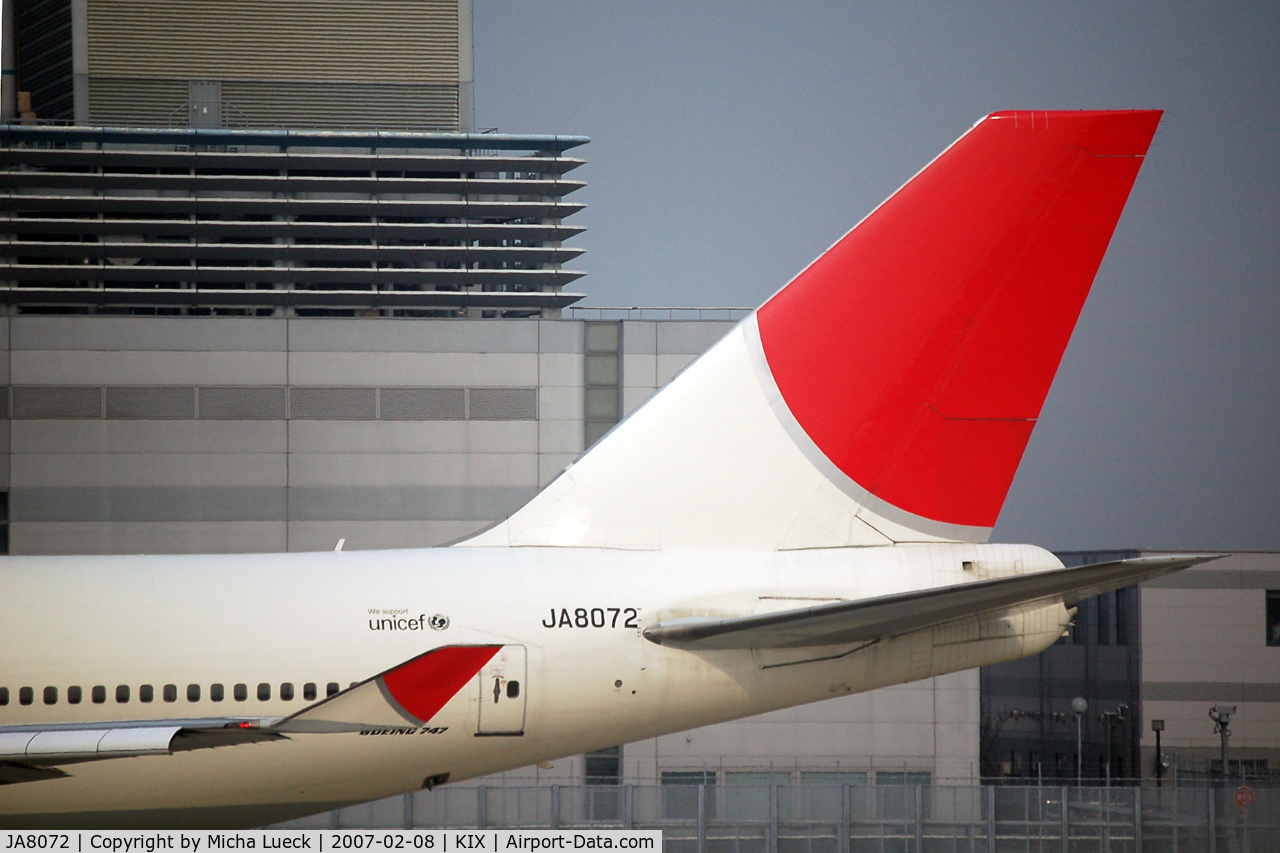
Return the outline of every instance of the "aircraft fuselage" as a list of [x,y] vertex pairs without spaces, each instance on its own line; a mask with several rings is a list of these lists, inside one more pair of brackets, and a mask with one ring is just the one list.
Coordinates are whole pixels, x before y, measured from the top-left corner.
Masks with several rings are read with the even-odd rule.
[[655,644],[641,636],[645,626],[683,617],[735,617],[1059,568],[1057,558],[1033,546],[933,544],[788,552],[648,553],[577,549],[448,549],[275,555],[9,558],[0,570],[6,597],[0,631],[8,704],[0,706],[0,727],[7,731],[225,719],[266,727],[327,696],[434,648],[458,645],[501,645],[501,650],[428,721],[345,732],[289,734],[288,739],[64,765],[68,777],[0,787],[0,825],[254,825],[418,789],[431,780],[456,781],[622,743],[1037,653],[1056,641],[1071,617],[1061,603],[1028,605],[881,640],[818,648],[697,650]]

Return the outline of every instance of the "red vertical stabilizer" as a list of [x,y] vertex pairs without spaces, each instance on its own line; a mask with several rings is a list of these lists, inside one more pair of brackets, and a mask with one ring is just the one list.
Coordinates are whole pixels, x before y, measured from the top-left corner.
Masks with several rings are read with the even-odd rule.
[[913,515],[950,524],[990,528],[995,522],[1061,358],[1158,123],[1161,111],[1010,111],[988,115],[764,305],[758,312],[759,334],[774,381],[800,426],[832,463],[875,497]]
[[505,521],[461,545],[599,547],[663,550],[786,550],[939,541],[985,542],[990,534],[1078,316],[1159,121],[1159,111],[1077,112],[1001,112],[987,116],[760,308],[601,440],[537,497]]

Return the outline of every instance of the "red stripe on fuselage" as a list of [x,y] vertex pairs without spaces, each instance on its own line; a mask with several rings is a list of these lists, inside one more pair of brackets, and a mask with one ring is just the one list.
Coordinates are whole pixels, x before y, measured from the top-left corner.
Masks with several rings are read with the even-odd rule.
[[1074,112],[994,113],[956,143],[760,309],[758,323],[765,355],[781,394],[804,431],[838,468],[867,490],[903,510],[938,522],[981,527],[994,525],[1036,419],[1160,117],[1160,111]]
[[404,710],[422,722],[428,721],[482,669],[501,649],[500,645],[452,646],[439,648],[424,654],[384,674],[380,678],[388,691]]

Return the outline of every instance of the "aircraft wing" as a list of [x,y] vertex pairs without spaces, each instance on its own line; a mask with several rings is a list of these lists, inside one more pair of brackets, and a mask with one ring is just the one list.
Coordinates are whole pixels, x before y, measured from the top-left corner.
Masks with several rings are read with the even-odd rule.
[[1030,602],[1058,600],[1073,607],[1079,600],[1162,576],[1222,556],[1189,554],[1149,556],[1036,573],[997,578],[854,601],[843,601],[806,608],[735,618],[676,618],[647,627],[642,634],[654,643],[700,649],[776,649],[845,644],[880,639]]
[[55,725],[44,727],[13,727],[0,729],[0,785],[64,777],[68,774],[56,766],[110,759],[170,754],[183,751],[281,739],[281,735],[262,729],[258,721],[221,719],[181,721],[140,721],[91,726]]

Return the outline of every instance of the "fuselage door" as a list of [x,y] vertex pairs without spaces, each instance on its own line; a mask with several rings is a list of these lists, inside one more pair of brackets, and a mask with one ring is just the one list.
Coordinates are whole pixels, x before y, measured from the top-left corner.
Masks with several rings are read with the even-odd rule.
[[524,734],[527,688],[527,660],[526,647],[522,645],[505,645],[479,672],[479,716],[477,734],[483,736],[516,736]]

